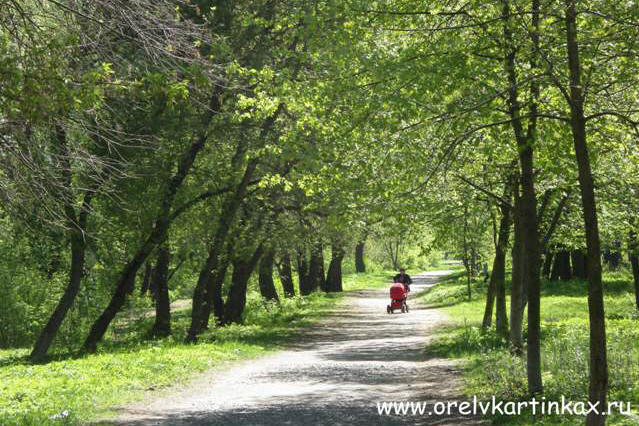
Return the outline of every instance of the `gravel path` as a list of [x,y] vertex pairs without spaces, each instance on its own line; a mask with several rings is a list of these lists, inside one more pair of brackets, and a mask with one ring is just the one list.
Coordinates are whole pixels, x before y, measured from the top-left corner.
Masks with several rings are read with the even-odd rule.
[[[455,414],[441,417],[424,415],[410,416],[379,416],[377,408],[377,401],[405,401],[428,402],[431,409],[435,401],[459,400],[459,368],[453,361],[429,357],[424,348],[435,327],[447,320],[439,310],[423,308],[409,299],[410,313],[387,315],[388,289],[348,293],[347,300],[317,326],[310,329],[303,341],[275,354],[236,364],[224,371],[213,370],[190,383],[126,408],[117,417],[116,424],[150,425],[369,425],[373,424],[392,425],[463,425],[480,424],[478,420]],[[412,295],[424,291],[449,271],[432,271],[415,277]]]

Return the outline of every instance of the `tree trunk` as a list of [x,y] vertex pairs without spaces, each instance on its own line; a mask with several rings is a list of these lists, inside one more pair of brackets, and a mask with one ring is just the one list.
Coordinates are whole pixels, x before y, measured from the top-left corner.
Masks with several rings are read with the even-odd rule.
[[[215,289],[214,277],[220,266],[220,256],[240,205],[244,197],[250,181],[257,167],[257,159],[251,159],[246,166],[244,173],[234,193],[226,199],[222,208],[217,229],[208,249],[208,256],[203,267],[200,272],[197,283],[194,289],[191,322],[186,338],[186,342],[195,342],[203,327],[208,321],[210,303],[208,302],[209,298],[214,297]],[[237,156],[245,151],[242,147],[238,146]]]
[[637,239],[636,233],[634,230],[629,232],[629,254],[629,260],[631,264],[634,284],[635,294],[635,305],[637,310],[639,310],[639,243]]
[[305,252],[299,252],[297,258],[297,267],[299,283],[299,287],[300,295],[305,296],[311,294],[313,290],[311,282],[310,283],[309,264]]
[[146,262],[140,290],[140,296],[143,297],[150,289],[152,273],[152,265],[150,262]]
[[308,271],[308,281],[310,292],[320,289],[325,290],[324,262],[323,255],[323,248],[321,243],[316,243],[313,247],[311,251],[310,261]]
[[508,319],[506,311],[505,267],[505,257],[510,231],[511,217],[510,206],[502,203],[501,210],[502,216],[500,222],[498,241],[496,248],[496,252],[491,275],[491,284],[494,283],[496,294],[496,321],[497,333],[501,336],[508,337]]
[[522,231],[520,215],[520,198],[518,184],[516,184],[514,194],[513,222],[514,234],[512,250],[511,254],[512,258],[512,280],[511,295],[510,318],[511,322],[510,327],[510,340],[514,354],[521,354],[523,350],[522,328],[523,322],[523,294],[524,290],[522,286],[522,258],[521,254],[522,248]]
[[[555,231],[570,195],[570,190],[563,195],[558,204],[557,208],[556,208],[549,226],[544,235],[540,248],[541,252],[545,259],[543,277],[548,278],[551,271],[553,254],[548,255],[548,245]],[[538,214],[538,218],[542,217],[541,211]],[[553,253],[557,251],[554,249]]]
[[608,265],[609,269],[614,271],[618,269],[622,258],[621,254],[619,250],[620,249],[620,245],[619,241],[615,241],[613,247],[606,247],[603,254],[604,262]]
[[71,247],[71,263],[68,278],[68,284],[54,311],[39,336],[30,355],[30,359],[35,362],[43,361],[46,357],[48,350],[54,339],[68,312],[72,307],[79,291],[84,273],[86,249],[86,236],[88,217],[94,194],[91,190],[87,190],[84,194],[80,211],[77,213],[73,204],[74,198],[72,187],[73,174],[68,149],[66,132],[62,126],[56,126],[56,141],[60,150],[60,158],[63,163],[62,173],[65,186],[60,196],[64,201],[64,216],[69,229],[68,236]]
[[331,248],[331,259],[327,275],[326,284],[326,292],[340,292],[343,290],[342,283],[342,262],[345,255],[344,249],[340,246],[334,243]]
[[277,265],[279,275],[285,297],[291,298],[295,296],[295,291],[292,273],[291,261],[290,256],[287,252],[281,256],[280,262]]
[[365,273],[365,266],[364,255],[365,241],[359,241],[356,246],[355,249],[355,263],[356,273]]
[[264,247],[260,244],[249,259],[233,260],[233,266],[232,283],[227,300],[224,306],[224,317],[222,323],[224,325],[241,322],[246,302],[246,297],[248,282],[253,271],[257,265],[258,261],[262,254]]
[[[534,181],[534,154],[533,150],[536,134],[537,103],[539,96],[538,80],[532,79],[530,85],[531,96],[530,107],[530,116],[526,133],[524,133],[521,117],[521,106],[519,102],[516,62],[516,51],[510,24],[511,15],[509,0],[503,0],[502,18],[506,52],[505,64],[509,87],[509,112],[512,119],[511,124],[516,138],[519,155],[520,174],[522,193],[520,203],[520,218],[522,233],[522,287],[527,288],[528,310],[527,370],[529,392],[534,395],[542,392],[540,337],[540,258],[536,200]],[[534,47],[530,59],[531,68],[535,68],[539,45],[539,0],[532,0],[532,32],[531,37]]]
[[261,295],[264,299],[279,302],[279,298],[275,286],[273,278],[274,261],[275,251],[271,250],[265,253],[260,262],[259,267],[259,276],[258,278],[260,291]]
[[473,272],[472,265],[469,253],[468,240],[467,242],[468,226],[468,205],[464,203],[464,216],[463,239],[463,246],[464,254],[463,263],[465,267],[467,274],[467,294],[469,302],[472,298],[471,285],[471,279]]
[[[603,293],[601,262],[601,254],[594,185],[586,138],[586,121],[584,115],[584,101],[581,82],[581,68],[577,38],[577,22],[576,0],[566,0],[566,14],[565,18],[567,42],[567,51],[570,79],[570,94],[571,126],[576,157],[582,202],[587,250],[587,272],[589,284],[588,300],[590,327],[590,368],[589,401],[602,407],[606,408],[606,397],[608,389],[608,373]],[[587,425],[605,425],[605,417],[600,414],[589,413],[587,417]]]
[[565,281],[572,278],[572,274],[570,262],[570,253],[564,248],[562,248],[554,254],[554,261],[550,279],[552,280],[556,280],[560,279]]
[[[511,214],[511,207],[503,203],[500,207],[501,215],[499,228],[496,232],[495,251],[495,255],[488,288],[486,304],[482,325],[485,329],[490,328],[492,321],[492,313],[496,295],[497,297],[497,326],[498,332],[502,335],[507,336],[508,330],[505,297],[505,256],[510,232]],[[504,190],[504,199],[510,198],[512,182],[508,182]]]
[[[484,314],[482,322],[482,329],[489,329],[492,324],[492,318],[495,301],[495,283],[492,278],[492,272],[491,275],[491,279],[488,286]],[[493,269],[496,261],[496,257],[493,263]]]
[[583,279],[587,279],[586,266],[586,259],[584,254],[582,250],[578,249],[573,249],[571,253],[572,275],[577,278]]
[[[171,220],[170,213],[177,191],[189,173],[198,154],[204,147],[208,132],[202,131],[194,140],[187,151],[183,153],[179,161],[177,170],[166,186],[158,214],[155,219],[153,228],[145,242],[140,246],[132,258],[124,267],[116,284],[114,293],[107,307],[94,323],[83,345],[85,352],[96,352],[98,343],[103,337],[110,324],[124,304],[128,295],[133,291],[136,274],[154,248],[166,239]],[[221,93],[216,91],[212,97],[209,108],[205,114],[203,122],[207,128],[214,114],[220,110],[220,99]]]
[[554,257],[554,251],[550,251],[550,252],[547,251],[545,255],[544,264],[543,266],[542,277],[546,279],[550,278],[550,277],[552,270],[553,263]]
[[202,330],[208,329],[211,311],[213,312],[216,324],[221,326],[224,316],[224,311],[223,288],[230,260],[229,259],[230,253],[227,251],[226,255],[220,260],[220,264],[216,270],[211,272],[211,276],[212,290],[208,296],[207,303],[207,308],[203,314],[202,323]]
[[167,243],[165,242],[158,247],[157,254],[157,260],[152,279],[155,285],[156,291],[156,303],[155,301],[156,312],[155,321],[151,333],[154,336],[163,337],[171,334],[171,321],[170,304],[168,286],[168,278],[170,258],[170,252]]
[[71,264],[69,274],[69,280],[62,297],[58,303],[54,311],[39,336],[30,355],[31,362],[40,362],[45,359],[49,348],[55,337],[66,315],[73,305],[75,299],[79,291],[84,272],[86,245],[82,232],[76,229],[71,231]]

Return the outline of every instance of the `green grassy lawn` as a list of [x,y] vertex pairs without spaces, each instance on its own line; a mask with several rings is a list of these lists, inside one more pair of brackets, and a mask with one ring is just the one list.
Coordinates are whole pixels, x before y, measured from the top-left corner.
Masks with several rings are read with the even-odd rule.
[[[434,353],[448,357],[465,358],[469,360],[465,374],[467,395],[489,398],[493,395],[505,401],[527,401],[525,359],[511,355],[507,343],[498,337],[493,330],[484,332],[480,329],[485,303],[486,285],[482,282],[472,282],[472,299],[468,301],[465,275],[459,273],[451,275],[422,298],[429,306],[443,308],[455,322],[441,330],[436,340],[428,349]],[[587,401],[589,345],[587,295],[587,283],[577,280],[565,282],[543,281],[541,306],[542,322],[542,364],[545,396],[547,400],[560,400],[562,395],[568,400]],[[639,322],[634,304],[632,277],[624,271],[604,273],[606,319],[610,380],[609,400],[631,402],[634,412],[639,405]],[[583,424],[584,417],[554,417],[536,418],[536,424]],[[532,416],[496,417],[492,419],[496,424],[533,424]],[[608,424],[629,425],[639,424],[639,417],[615,415],[609,418]],[[527,331],[524,323],[524,338]]]
[[[26,359],[29,348],[0,350],[0,425],[76,424],[107,416],[114,407],[141,398],[146,390],[157,389],[193,378],[197,373],[210,368],[223,368],[226,363],[258,356],[282,347],[311,324],[319,319],[339,303],[342,295],[316,293],[307,297],[282,300],[281,304],[265,303],[253,292],[249,295],[244,324],[213,329],[204,334],[196,345],[182,343],[190,317],[190,308],[173,313],[174,336],[159,340],[149,340],[144,337],[153,320],[149,316],[117,321],[97,354],[77,357],[62,353],[54,354],[52,362],[40,365],[31,365]],[[344,287],[347,291],[386,286],[392,273],[385,272],[344,276]]]

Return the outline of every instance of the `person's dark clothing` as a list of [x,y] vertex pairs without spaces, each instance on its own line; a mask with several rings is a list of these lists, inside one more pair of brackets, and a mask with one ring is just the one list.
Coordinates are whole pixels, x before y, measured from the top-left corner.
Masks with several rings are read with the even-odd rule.
[[410,284],[412,284],[412,280],[409,275],[400,273],[394,276],[394,282],[403,283],[407,291],[410,291]]
[[400,274],[395,275],[394,278],[394,282],[398,282],[406,284],[412,284],[412,280],[409,275],[404,273],[404,274],[398,273]]

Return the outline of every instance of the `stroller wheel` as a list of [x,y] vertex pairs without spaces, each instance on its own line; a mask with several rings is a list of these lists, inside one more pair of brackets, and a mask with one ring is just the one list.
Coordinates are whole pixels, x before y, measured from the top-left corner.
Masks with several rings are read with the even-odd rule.
[[392,313],[392,310],[390,306],[387,306],[387,313],[390,314]]

